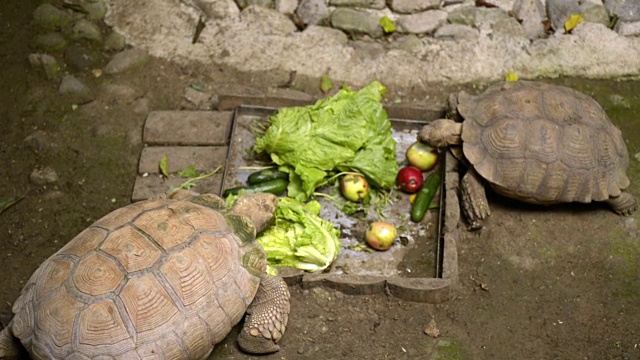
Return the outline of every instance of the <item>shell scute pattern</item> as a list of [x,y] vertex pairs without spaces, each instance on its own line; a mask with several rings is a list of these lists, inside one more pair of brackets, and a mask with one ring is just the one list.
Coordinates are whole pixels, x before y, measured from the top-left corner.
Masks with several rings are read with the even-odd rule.
[[[211,292],[211,285],[213,282],[205,263],[200,260],[196,252],[190,248],[186,248],[178,252],[171,254],[160,268],[162,274],[179,298],[182,304],[189,309],[200,300],[207,302],[211,301],[207,297]],[[200,308],[196,306],[192,311],[197,312]]]
[[78,339],[77,351],[84,353],[90,353],[94,352],[103,353],[115,353],[123,351],[129,351],[135,349],[135,343],[124,321],[120,315],[117,306],[113,300],[109,299],[94,303],[90,305],[80,313],[77,335]]
[[204,358],[212,351],[212,344],[220,342],[243,316],[260,283],[259,271],[249,271],[246,266],[260,265],[259,260],[247,262],[245,258],[255,256],[255,249],[261,249],[257,243],[252,244],[232,233],[224,215],[212,209],[186,201],[159,200],[133,204],[107,215],[82,232],[38,268],[23,290],[13,309],[16,314],[12,323],[12,332],[26,344],[30,344],[34,357],[75,358],[117,358],[121,359],[187,357]]
[[168,207],[144,213],[137,218],[133,223],[134,225],[145,233],[164,250],[168,250],[174,247],[182,244],[191,239],[194,235],[197,228],[184,221],[180,218],[175,216],[174,211]]
[[504,189],[513,196],[524,199],[534,199],[538,202],[589,202],[593,200],[601,201],[620,194],[630,183],[626,173],[628,155],[620,130],[613,125],[598,103],[588,96],[571,89],[541,83],[519,82],[508,82],[490,88],[477,97],[461,96],[458,109],[465,119],[462,135],[464,154],[479,174],[500,189]]
[[94,251],[87,254],[87,256],[81,259],[71,275],[73,283],[76,289],[85,295],[91,296],[95,296],[113,292],[124,279],[125,275],[114,260],[97,251]]

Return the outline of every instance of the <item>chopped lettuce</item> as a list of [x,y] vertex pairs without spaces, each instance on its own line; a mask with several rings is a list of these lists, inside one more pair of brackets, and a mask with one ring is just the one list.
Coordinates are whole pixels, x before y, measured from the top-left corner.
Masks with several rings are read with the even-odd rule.
[[327,268],[336,258],[340,250],[339,230],[334,227],[332,223],[324,220],[318,216],[321,206],[316,200],[305,204],[291,198],[280,198],[275,214],[275,223],[260,234],[258,240],[266,252],[269,265],[275,267],[290,267],[314,272]]
[[346,171],[362,173],[373,187],[389,189],[393,186],[398,169],[395,157],[396,143],[392,136],[391,124],[381,102],[382,96],[387,89],[380,83],[376,80],[357,92],[345,87],[334,96],[319,100],[316,104],[304,107],[295,107],[283,108],[269,118],[269,127],[263,136],[256,139],[254,150],[259,153],[267,152],[282,171],[290,172],[288,196],[304,202],[336,171]]

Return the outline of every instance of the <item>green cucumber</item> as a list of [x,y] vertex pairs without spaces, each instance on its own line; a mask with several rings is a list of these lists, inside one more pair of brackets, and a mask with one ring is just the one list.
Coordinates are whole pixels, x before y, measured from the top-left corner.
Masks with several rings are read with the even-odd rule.
[[232,194],[237,195],[244,190],[245,193],[251,193],[262,192],[271,193],[277,195],[281,195],[287,189],[288,183],[286,180],[278,179],[266,181],[256,184],[245,186],[236,187],[227,189],[223,192],[223,197],[226,197]]
[[417,194],[414,200],[413,206],[411,210],[411,220],[415,222],[420,222],[424,217],[441,182],[441,177],[439,171],[435,171],[428,176],[423,185]]
[[266,181],[279,179],[284,180],[288,180],[289,174],[285,172],[279,171],[280,170],[270,168],[253,173],[248,176],[247,183],[251,185],[261,183]]

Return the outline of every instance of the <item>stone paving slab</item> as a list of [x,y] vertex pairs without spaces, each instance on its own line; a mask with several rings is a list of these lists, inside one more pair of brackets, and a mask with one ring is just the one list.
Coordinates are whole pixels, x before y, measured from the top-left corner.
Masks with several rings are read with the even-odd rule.
[[168,163],[168,172],[173,173],[184,169],[192,164],[198,172],[208,172],[212,171],[219,166],[224,166],[226,161],[228,146],[150,146],[143,148],[140,158],[138,172],[141,174],[147,173],[152,174],[157,174],[160,172],[159,165],[162,158],[167,155]]
[[148,116],[146,120],[143,135],[143,142],[147,144],[158,145],[225,145],[228,143],[232,119],[232,111],[153,111]]
[[[145,176],[138,175],[135,184],[131,199],[134,202],[145,200],[164,194],[172,188],[176,188],[188,180],[171,174],[168,178],[164,178],[158,174]],[[209,178],[199,180],[191,190],[202,193],[208,192],[218,194],[221,192],[222,180],[222,171],[220,171]]]
[[[143,135],[143,141],[146,145],[142,150],[139,162],[138,173],[132,195],[132,201],[140,201],[166,193],[170,188],[179,186],[189,179],[179,177],[174,173],[193,165],[199,174],[209,173],[220,167],[217,173],[209,178],[198,180],[193,190],[203,193],[206,192],[218,194],[222,191],[222,179],[226,162],[233,114],[231,111],[154,111],[149,114],[146,120]],[[160,176],[160,162],[165,155],[168,160],[167,169],[170,174],[167,179]]]

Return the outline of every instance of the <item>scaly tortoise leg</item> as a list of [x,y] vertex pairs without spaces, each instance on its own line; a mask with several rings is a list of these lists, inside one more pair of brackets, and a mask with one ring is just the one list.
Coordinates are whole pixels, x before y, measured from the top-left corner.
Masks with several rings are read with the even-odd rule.
[[19,340],[15,337],[11,331],[11,322],[7,326],[0,331],[0,359],[19,359],[21,356],[21,345]]
[[620,215],[627,216],[634,212],[637,208],[637,203],[634,197],[630,193],[626,192],[622,192],[619,196],[610,198],[606,201],[611,207],[613,211]]
[[277,344],[285,332],[290,310],[290,294],[287,285],[281,277],[265,274],[262,278],[257,293],[248,309],[243,328],[238,338],[238,344],[243,351],[254,354],[265,354],[275,352],[279,350],[279,346]]
[[482,228],[482,220],[486,219],[491,214],[486,196],[485,189],[479,174],[471,167],[467,171],[461,180],[461,202],[464,213],[469,224],[469,230],[478,230]]

